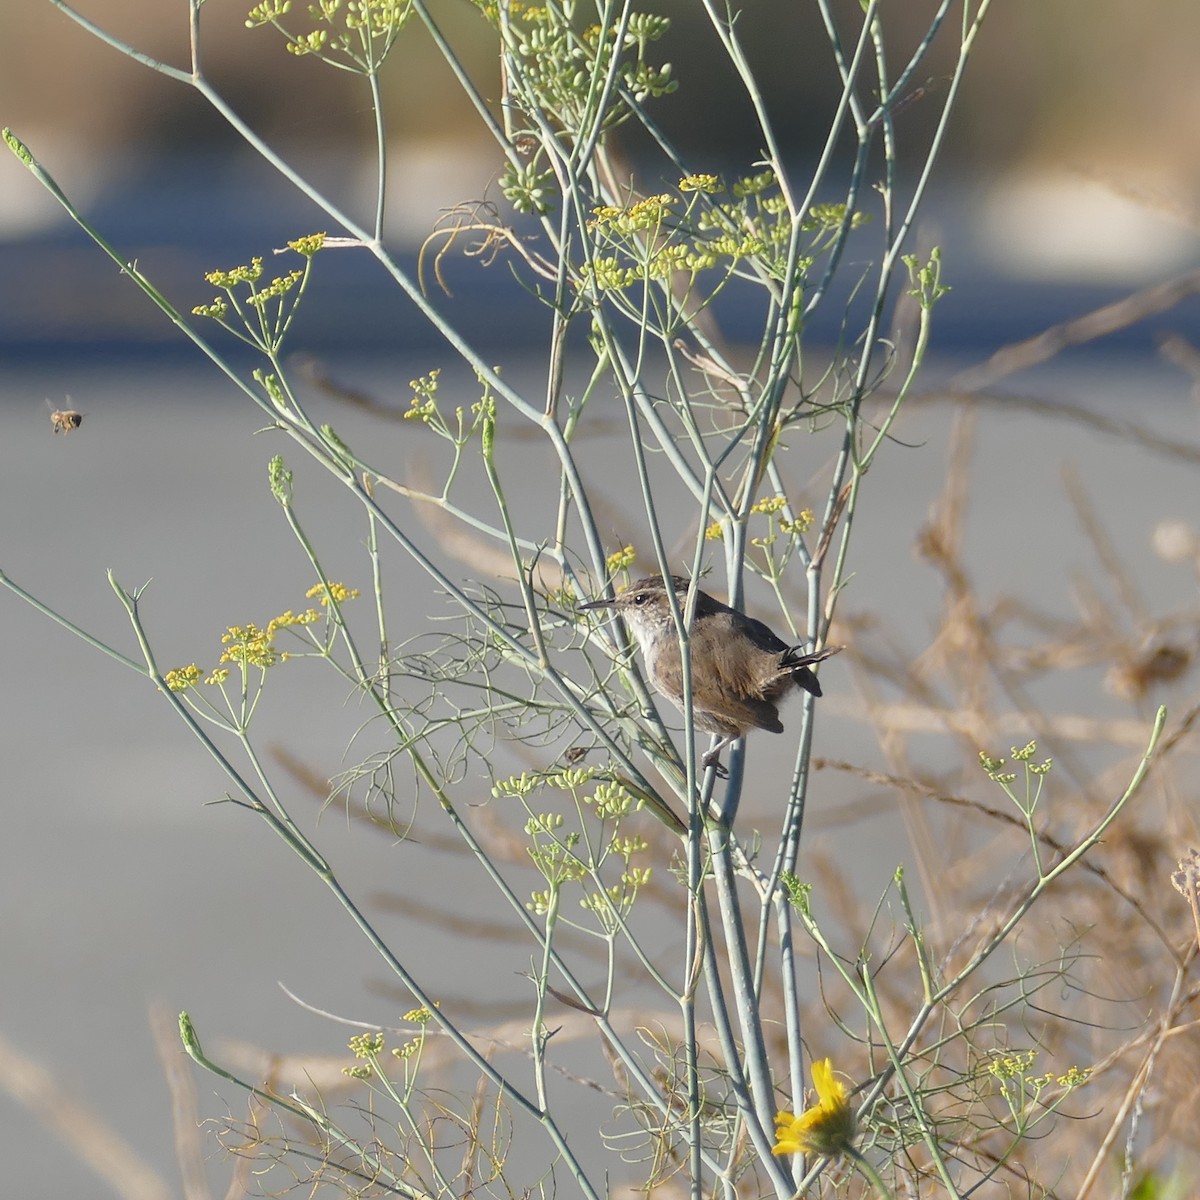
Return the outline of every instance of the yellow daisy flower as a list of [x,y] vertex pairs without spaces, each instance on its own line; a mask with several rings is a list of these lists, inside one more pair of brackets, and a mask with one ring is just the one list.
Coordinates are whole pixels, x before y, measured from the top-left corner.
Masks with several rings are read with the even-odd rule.
[[807,1153],[835,1156],[849,1152],[855,1133],[855,1117],[850,1105],[845,1085],[835,1079],[829,1058],[812,1063],[812,1081],[817,1093],[818,1102],[799,1115],[781,1110],[776,1117],[776,1145],[772,1148],[775,1155]]

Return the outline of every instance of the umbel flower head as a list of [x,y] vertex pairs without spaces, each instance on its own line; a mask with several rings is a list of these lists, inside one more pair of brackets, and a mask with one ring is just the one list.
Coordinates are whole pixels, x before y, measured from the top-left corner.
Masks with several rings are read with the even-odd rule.
[[782,1110],[776,1116],[776,1145],[772,1148],[775,1155],[806,1153],[836,1156],[849,1152],[855,1133],[855,1118],[848,1099],[846,1087],[834,1078],[830,1058],[812,1063],[812,1081],[817,1093],[818,1103],[798,1115]]

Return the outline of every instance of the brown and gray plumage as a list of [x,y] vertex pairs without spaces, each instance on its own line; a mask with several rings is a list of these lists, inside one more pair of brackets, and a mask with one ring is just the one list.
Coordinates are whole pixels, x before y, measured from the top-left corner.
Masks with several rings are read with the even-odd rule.
[[[823,692],[811,667],[843,649],[839,645],[808,653],[799,646],[790,646],[762,623],[697,589],[695,617],[690,632],[694,726],[724,739],[703,758],[703,766],[715,766],[719,774],[726,773],[717,761],[721,750],[753,729],[783,732],[778,705],[797,686],[819,697]],[[683,682],[679,642],[666,587],[661,577],[645,577],[620,590],[613,600],[599,600],[580,606],[586,609],[612,608],[624,618],[643,655],[647,675],[657,691],[683,710]],[[689,584],[686,579],[673,576],[671,582],[682,610]]]

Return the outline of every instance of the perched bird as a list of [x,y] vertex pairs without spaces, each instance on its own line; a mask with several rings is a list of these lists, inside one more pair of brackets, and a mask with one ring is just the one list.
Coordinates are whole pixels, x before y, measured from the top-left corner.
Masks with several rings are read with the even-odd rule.
[[[789,646],[763,623],[697,590],[695,615],[690,634],[690,648],[694,721],[696,728],[723,736],[723,740],[703,757],[702,766],[714,766],[719,776],[727,773],[717,760],[722,750],[754,728],[783,733],[777,705],[797,686],[819,697],[823,692],[811,667],[843,649],[840,645],[808,653],[799,646]],[[613,600],[598,600],[580,606],[585,609],[614,608],[625,620],[642,653],[648,677],[657,691],[683,710],[683,683],[679,640],[663,578],[647,576],[619,591]],[[675,576],[670,581],[682,610],[689,586],[688,580]]]

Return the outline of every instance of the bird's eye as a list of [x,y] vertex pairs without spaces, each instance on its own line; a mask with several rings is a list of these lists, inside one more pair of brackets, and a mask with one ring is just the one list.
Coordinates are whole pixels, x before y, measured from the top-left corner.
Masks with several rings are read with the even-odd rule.
[[635,595],[634,600],[634,604],[640,607],[648,600],[648,594],[643,592]]

